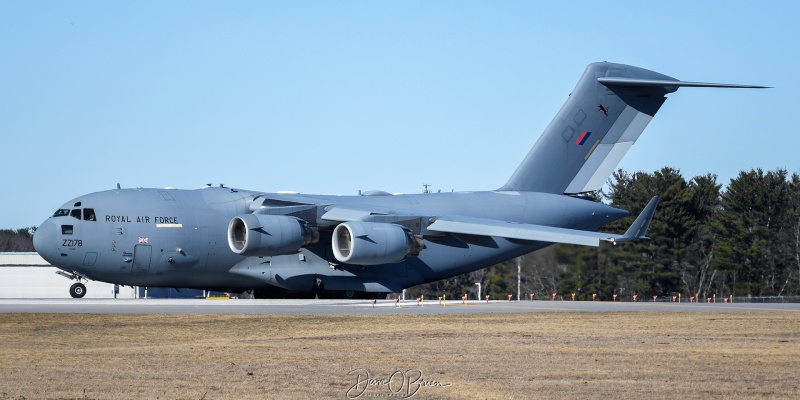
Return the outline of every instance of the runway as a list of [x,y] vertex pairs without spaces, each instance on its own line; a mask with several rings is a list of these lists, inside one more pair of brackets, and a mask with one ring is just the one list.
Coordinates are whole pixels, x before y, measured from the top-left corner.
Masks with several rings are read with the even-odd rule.
[[258,300],[156,299],[0,299],[0,313],[67,313],[90,314],[398,314],[402,315],[427,314],[521,313],[586,312],[635,312],[650,311],[683,312],[701,311],[707,312],[800,312],[800,303],[710,303],[630,302],[548,301],[445,301],[425,301],[419,304],[415,301],[377,300],[373,306],[372,300]]

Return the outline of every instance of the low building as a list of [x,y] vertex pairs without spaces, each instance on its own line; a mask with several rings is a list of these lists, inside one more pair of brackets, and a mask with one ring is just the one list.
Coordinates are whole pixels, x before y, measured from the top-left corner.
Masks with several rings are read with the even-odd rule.
[[[57,274],[58,268],[52,266],[38,254],[34,252],[19,252],[9,253],[0,253],[0,298],[71,298],[69,291],[70,286],[75,282]],[[85,298],[144,298],[187,298],[202,297],[207,293],[201,290],[188,289],[128,287],[97,281],[83,281],[87,288]]]

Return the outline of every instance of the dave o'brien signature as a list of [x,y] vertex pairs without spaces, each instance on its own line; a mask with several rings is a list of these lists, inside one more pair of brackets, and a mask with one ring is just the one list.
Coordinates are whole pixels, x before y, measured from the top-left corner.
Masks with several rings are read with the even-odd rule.
[[368,388],[372,386],[382,386],[387,388],[392,397],[409,398],[413,396],[423,387],[450,387],[451,383],[443,383],[436,381],[423,379],[421,370],[413,369],[405,371],[397,370],[385,378],[373,378],[368,370],[361,368],[349,371],[348,375],[356,374],[356,382],[347,392],[347,399],[357,399],[364,395]]

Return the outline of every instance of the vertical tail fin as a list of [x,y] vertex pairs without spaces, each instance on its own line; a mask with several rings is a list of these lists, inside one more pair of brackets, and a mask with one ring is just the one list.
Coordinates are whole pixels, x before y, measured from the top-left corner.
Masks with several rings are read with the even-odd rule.
[[674,92],[681,86],[699,87],[762,88],[755,86],[683,82],[668,76],[644,69],[627,65],[602,62],[589,65],[569,98],[506,184],[498,190],[511,191],[530,191],[565,194],[576,194],[599,190],[627,151],[635,142],[666,99],[666,94]]

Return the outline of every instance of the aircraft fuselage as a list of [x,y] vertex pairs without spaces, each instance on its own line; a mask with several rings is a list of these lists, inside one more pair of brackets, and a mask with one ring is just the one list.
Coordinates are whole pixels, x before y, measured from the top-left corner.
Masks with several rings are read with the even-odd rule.
[[[69,201],[39,227],[35,236],[36,250],[55,267],[91,279],[131,286],[182,287],[236,292],[279,288],[288,292],[311,293],[320,284],[327,291],[389,292],[475,270],[543,247],[551,243],[514,241],[493,237],[427,237],[419,254],[394,263],[368,266],[342,264],[331,253],[331,231],[338,223],[319,218],[329,206],[339,204],[391,210],[393,215],[401,214],[435,216],[450,214],[507,221],[590,230],[627,215],[626,211],[578,198],[542,193],[496,192],[473,192],[378,196],[315,196],[292,194],[269,194],[237,189],[209,187],[195,190],[155,189],[119,189],[89,194]],[[228,241],[229,222],[236,216],[250,213],[257,207],[278,210],[297,204],[308,204],[321,240],[292,254],[263,257],[245,257],[232,252]],[[261,203],[268,198],[268,207]]]

